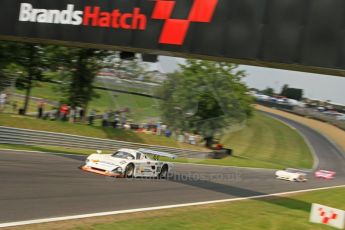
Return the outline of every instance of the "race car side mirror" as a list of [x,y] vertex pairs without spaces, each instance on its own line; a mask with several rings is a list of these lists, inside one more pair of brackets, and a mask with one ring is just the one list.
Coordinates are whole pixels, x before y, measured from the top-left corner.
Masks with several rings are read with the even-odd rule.
[[102,154],[102,150],[96,150],[97,154]]

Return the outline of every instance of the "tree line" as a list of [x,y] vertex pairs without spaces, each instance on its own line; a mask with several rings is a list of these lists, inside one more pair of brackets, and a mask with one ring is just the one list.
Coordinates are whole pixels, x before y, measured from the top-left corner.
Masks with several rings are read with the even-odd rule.
[[277,96],[277,95],[291,99],[297,100],[299,101],[303,99],[304,92],[303,89],[289,87],[289,85],[288,84],[284,84],[279,94],[276,93],[273,88],[269,87],[268,87],[260,92],[268,96]]
[[[239,70],[238,66],[230,63],[196,60],[188,60],[180,66],[180,70],[168,75],[168,79],[157,90],[155,96],[162,99],[160,105],[161,117],[162,121],[174,130],[204,135],[210,145],[215,135],[225,130],[233,124],[242,122],[252,115],[252,105],[253,99],[248,92],[248,88],[242,81],[247,74],[243,71]],[[125,69],[121,60],[116,62],[112,61],[116,55],[116,51],[109,51],[92,49],[35,44],[9,42],[1,41],[0,46],[0,92],[11,82],[15,82],[16,87],[25,90],[25,101],[23,109],[24,114],[27,112],[32,88],[36,81],[46,81],[53,80],[59,82],[59,89],[68,104],[73,107],[80,107],[87,111],[89,103],[96,94],[93,85],[96,76],[100,69],[108,65],[126,71],[132,75],[144,74],[145,69],[134,60],[127,65]]]
[[103,65],[102,61],[104,57],[109,55],[113,52],[100,50],[68,47],[35,44],[0,41],[0,88],[1,92],[9,83],[14,81],[17,88],[25,90],[25,97],[23,109],[24,114],[27,112],[32,89],[36,81],[62,80],[59,85],[59,89],[65,97],[69,105],[74,106],[79,106],[87,110],[88,105],[95,93],[92,84],[98,72]]

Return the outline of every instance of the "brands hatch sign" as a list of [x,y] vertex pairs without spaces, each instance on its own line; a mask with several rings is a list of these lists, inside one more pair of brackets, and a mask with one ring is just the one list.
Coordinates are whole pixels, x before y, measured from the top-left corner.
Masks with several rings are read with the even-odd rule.
[[345,35],[344,31],[345,15],[345,0],[340,0],[0,0],[0,39],[50,43],[85,47],[100,48],[186,57],[204,58],[246,64],[307,71],[345,76]]
[[[147,30],[147,16],[141,13],[141,9],[136,7],[130,12],[121,12],[121,9],[114,9],[109,12],[103,10],[98,6],[85,6],[83,10],[75,10],[75,5],[71,4],[67,4],[67,9],[63,10],[55,9],[41,9],[35,8],[31,3],[20,3],[19,20],[21,22],[45,23],[56,24],[60,24],[78,26],[88,26],[130,30]],[[187,19],[177,19],[171,18],[176,2],[172,0],[156,0],[155,6],[152,14],[151,19],[164,20],[165,22],[162,32],[160,36],[159,43],[177,45],[182,45],[188,31],[189,26],[191,22],[200,22],[209,23],[212,19],[218,0],[193,0],[193,4]]]

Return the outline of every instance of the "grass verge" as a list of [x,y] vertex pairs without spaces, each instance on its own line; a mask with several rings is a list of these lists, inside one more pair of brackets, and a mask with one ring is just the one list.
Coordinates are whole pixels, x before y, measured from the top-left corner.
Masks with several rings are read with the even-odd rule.
[[218,230],[239,229],[244,230],[304,230],[329,230],[334,229],[327,226],[309,223],[309,213],[312,203],[319,203],[341,209],[345,210],[345,188],[336,188],[332,189],[322,190],[299,194],[292,195],[287,197],[274,197],[262,199],[239,201],[200,206],[137,213],[94,218],[27,226],[19,227],[14,229],[37,230],[45,229],[90,230],[110,230],[114,229],[131,230],[141,229],[146,230],[194,229],[203,230],[215,229]]
[[[178,161],[186,163],[196,163],[218,165],[226,165],[247,167],[270,168],[284,168],[288,167],[305,168],[311,168],[313,163],[312,154],[300,134],[283,123],[261,113],[257,112],[254,117],[250,120],[245,128],[239,131],[226,134],[223,138],[222,142],[228,147],[234,149],[234,156],[225,158],[221,160],[209,159],[200,160],[179,158]],[[10,115],[0,115],[0,125],[29,129],[48,131],[78,135],[140,143],[190,149],[204,151],[202,147],[186,144],[178,143],[175,139],[162,136],[151,135],[118,129],[104,128],[97,126],[90,126],[82,124],[73,124],[65,122],[40,120],[35,118]]]
[[259,112],[256,112],[254,118],[248,120],[247,126],[239,131],[226,134],[222,139],[222,142],[228,147],[234,149],[236,156],[253,159],[259,161],[263,161],[286,166],[287,167],[312,168],[313,162],[312,155],[308,146],[302,136],[298,132],[282,122]]

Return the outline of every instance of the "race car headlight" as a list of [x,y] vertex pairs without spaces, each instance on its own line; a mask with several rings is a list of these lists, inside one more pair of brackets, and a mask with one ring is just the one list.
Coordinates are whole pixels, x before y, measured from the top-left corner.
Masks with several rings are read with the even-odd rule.
[[118,167],[114,169],[113,172],[120,173],[122,173],[122,168],[120,167]]

